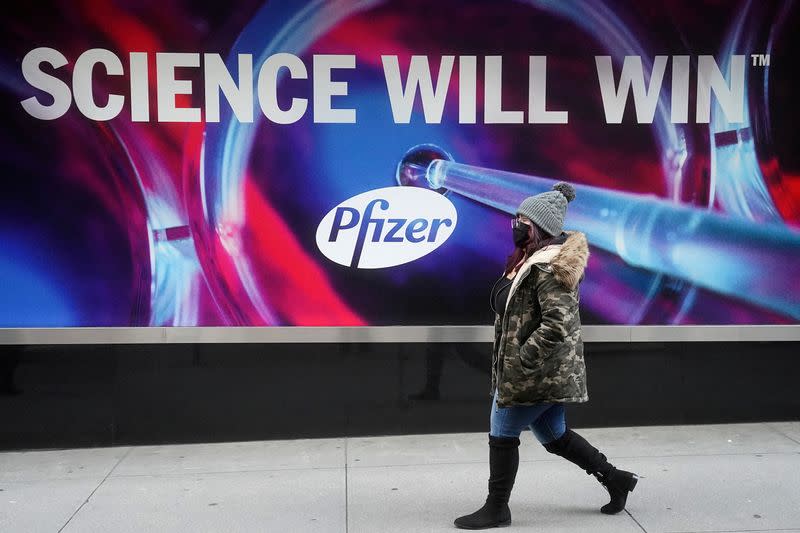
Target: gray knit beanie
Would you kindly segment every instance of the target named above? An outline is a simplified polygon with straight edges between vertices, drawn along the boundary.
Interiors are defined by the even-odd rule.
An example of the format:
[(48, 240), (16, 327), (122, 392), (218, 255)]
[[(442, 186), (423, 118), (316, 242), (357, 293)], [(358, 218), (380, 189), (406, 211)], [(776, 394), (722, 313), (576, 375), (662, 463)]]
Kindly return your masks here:
[(528, 218), (551, 236), (556, 236), (562, 234), (564, 219), (566, 214), (567, 204), (575, 199), (575, 189), (566, 182), (560, 182), (553, 185), (553, 190), (526, 198), (517, 209), (517, 215), (522, 215)]

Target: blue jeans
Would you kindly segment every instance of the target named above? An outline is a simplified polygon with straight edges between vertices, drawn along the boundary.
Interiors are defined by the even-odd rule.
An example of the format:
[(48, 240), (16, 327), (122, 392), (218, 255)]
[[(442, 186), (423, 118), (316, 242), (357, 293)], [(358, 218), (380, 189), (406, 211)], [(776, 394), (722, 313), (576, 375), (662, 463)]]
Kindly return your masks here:
[(490, 435), (495, 437), (518, 438), (524, 429), (529, 428), (540, 443), (546, 444), (559, 438), (566, 432), (565, 411), (562, 403), (543, 403), (530, 406), (512, 406), (504, 408), (497, 407), (497, 391), (495, 391), (490, 418)]

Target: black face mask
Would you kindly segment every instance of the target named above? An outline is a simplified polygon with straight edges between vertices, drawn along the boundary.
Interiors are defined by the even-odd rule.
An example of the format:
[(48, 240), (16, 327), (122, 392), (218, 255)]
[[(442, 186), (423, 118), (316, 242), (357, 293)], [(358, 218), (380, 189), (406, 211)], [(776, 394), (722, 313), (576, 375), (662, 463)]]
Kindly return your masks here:
[(513, 226), (513, 241), (516, 246), (521, 246), (529, 240), (529, 234), (531, 227), (530, 225), (523, 223), (519, 222)]

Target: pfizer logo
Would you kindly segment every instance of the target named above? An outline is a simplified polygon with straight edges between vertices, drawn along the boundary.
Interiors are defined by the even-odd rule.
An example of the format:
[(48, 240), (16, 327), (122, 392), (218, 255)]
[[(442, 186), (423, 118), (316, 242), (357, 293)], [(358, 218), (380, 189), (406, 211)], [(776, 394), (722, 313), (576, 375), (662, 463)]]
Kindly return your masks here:
[(409, 263), (432, 252), (446, 241), (456, 228), (457, 216), (455, 206), (441, 194), (428, 189), (398, 186), (372, 190), (353, 197), (339, 204), (326, 214), (317, 228), (316, 241), (318, 248), (327, 258), (341, 265), (364, 269), (378, 269)]

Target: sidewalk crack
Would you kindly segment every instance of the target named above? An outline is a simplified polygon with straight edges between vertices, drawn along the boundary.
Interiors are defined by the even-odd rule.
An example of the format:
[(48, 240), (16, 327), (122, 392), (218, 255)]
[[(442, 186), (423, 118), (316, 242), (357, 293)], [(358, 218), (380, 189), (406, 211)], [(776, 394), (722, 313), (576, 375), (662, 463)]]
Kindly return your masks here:
[(74, 512), (66, 522), (58, 531), (58, 533), (61, 533), (86, 504), (88, 503), (91, 498), (105, 481), (110, 477), (113, 472), (126, 457), (130, 454), (134, 447), (129, 447), (125, 453), (117, 462), (100, 482), (81, 504)]
[(348, 455), (348, 443), (349, 439), (345, 438), (344, 446), (345, 456), (345, 517), (346, 533), (349, 533), (349, 497), (348, 480), (349, 476), (348, 463), (349, 462)]
[(799, 441), (780, 430), (772, 425), (768, 422), (761, 423), (765, 425), (774, 432), (786, 438), (799, 445), (800, 445), (800, 441)]
[(626, 514), (635, 522), (644, 533), (647, 533), (647, 531), (635, 517), (626, 509), (625, 510)]

